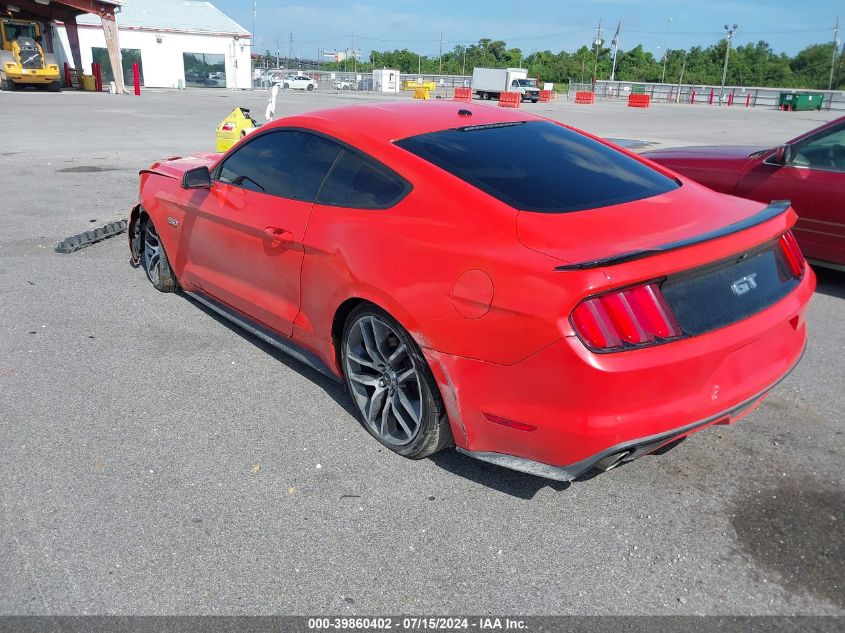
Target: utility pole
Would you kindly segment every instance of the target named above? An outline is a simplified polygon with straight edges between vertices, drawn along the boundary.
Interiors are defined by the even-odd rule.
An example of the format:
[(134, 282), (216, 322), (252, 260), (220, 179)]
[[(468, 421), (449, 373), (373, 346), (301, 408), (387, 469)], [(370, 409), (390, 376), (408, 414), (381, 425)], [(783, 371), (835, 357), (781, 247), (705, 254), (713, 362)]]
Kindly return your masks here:
[(601, 44), (601, 17), (596, 30), (595, 49), (595, 56), (594, 71), (592, 79), (594, 86), (597, 76), (597, 66), (598, 62), (599, 48)]
[(287, 65), (289, 66), (291, 60), (293, 56), (293, 38), (292, 31), (290, 31), (289, 34), (288, 50), (287, 57)]
[(354, 42), (354, 31), (352, 31), (351, 34), (351, 53), (353, 60), (353, 72), (357, 72), (357, 61), (355, 53)]
[(719, 105), (722, 106), (724, 88), (725, 86), (727, 69), (732, 38), (738, 28), (738, 25), (734, 23), (730, 28), (726, 23), (724, 26), (727, 41), (721, 85), (719, 96)]
[(442, 74), (442, 65), (443, 43), (443, 34), (441, 31), (440, 36), (439, 59), (439, 67), (438, 74)]
[(837, 15), (834, 30), (834, 40), (829, 83), (828, 90), (831, 90), (833, 85), (834, 70), (836, 59), (836, 55), (839, 44), (839, 17)]
[(612, 41), (613, 50), (612, 67), (610, 78), (611, 82), (615, 80), (615, 74), (617, 59), (618, 50), (621, 25), (621, 21), (618, 21), (617, 28), (614, 37)]
[(257, 2), (253, 2), (253, 14), (252, 37), (252, 41), (251, 52), (256, 50), (255, 45), (255, 28), (257, 9)]
[(462, 75), (466, 76), (466, 52), (467, 48), (465, 44), (463, 47), (463, 58), (462, 71)]
[(276, 47), (276, 69), (280, 68), (280, 41), (277, 34), (277, 37), (275, 41)]
[(668, 54), (668, 36), (669, 28), (673, 20), (671, 17), (667, 19), (667, 23), (664, 41), (663, 69), (661, 83), (665, 83), (666, 66)]

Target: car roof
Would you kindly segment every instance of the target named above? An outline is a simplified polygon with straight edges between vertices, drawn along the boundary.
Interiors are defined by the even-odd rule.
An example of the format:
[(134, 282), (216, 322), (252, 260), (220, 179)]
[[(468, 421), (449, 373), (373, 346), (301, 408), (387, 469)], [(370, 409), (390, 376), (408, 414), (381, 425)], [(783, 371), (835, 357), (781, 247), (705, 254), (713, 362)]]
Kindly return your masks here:
[[(324, 109), (279, 119), (265, 127), (307, 126), (346, 138), (365, 137), (379, 141), (391, 141), (427, 133), (460, 127), (524, 121), (541, 120), (540, 118), (514, 109), (505, 109), (495, 106), (444, 100), (431, 101), (417, 101), (383, 102)], [(461, 115), (458, 111), (470, 111), (470, 116)]]

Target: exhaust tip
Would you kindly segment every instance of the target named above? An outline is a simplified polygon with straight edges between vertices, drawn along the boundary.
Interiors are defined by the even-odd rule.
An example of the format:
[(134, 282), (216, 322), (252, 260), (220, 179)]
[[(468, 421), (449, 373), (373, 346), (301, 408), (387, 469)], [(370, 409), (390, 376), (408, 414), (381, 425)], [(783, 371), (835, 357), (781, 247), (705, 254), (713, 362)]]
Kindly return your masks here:
[(622, 463), (625, 457), (629, 455), (631, 451), (624, 451), (607, 456), (595, 464), (594, 468), (604, 472), (611, 470)]

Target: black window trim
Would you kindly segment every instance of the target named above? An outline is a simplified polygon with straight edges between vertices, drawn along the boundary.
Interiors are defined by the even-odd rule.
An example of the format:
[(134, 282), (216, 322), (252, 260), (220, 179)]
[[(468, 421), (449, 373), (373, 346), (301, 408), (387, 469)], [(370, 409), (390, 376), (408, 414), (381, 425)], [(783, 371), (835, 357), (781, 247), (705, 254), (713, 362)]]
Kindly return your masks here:
[[(236, 153), (259, 138), (271, 134), (289, 131), (301, 132), (323, 138), (340, 146), (342, 150), (337, 156), (327, 171), (317, 190), (314, 199), (309, 202), (313, 205), (318, 204), (322, 206), (366, 210), (383, 210), (393, 208), (408, 196), (413, 189), (412, 183), (400, 174), (371, 155), (357, 148), (342, 140), (330, 135), (310, 128), (298, 126), (283, 126), (257, 132), (246, 137), (237, 145), (234, 151), (226, 153), (214, 167), (211, 171), (211, 177), (213, 181), (250, 191), (242, 187), (222, 181), (219, 177), (224, 163)], [(372, 162), (402, 183), (404, 188), (389, 204), (377, 206), (352, 206), (318, 202), (319, 196), (325, 184), (345, 152), (349, 152)], [(310, 201), (284, 197), (267, 193), (275, 198), (297, 202), (308, 202)]]

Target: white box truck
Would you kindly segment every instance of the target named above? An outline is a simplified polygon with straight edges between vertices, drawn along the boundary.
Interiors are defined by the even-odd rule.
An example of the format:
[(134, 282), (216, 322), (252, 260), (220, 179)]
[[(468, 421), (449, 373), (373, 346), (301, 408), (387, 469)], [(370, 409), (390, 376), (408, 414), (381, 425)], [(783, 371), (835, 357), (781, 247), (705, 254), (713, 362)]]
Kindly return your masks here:
[(500, 69), (492, 68), (473, 68), (472, 89), (480, 99), (499, 99), (501, 92), (520, 92), (522, 101), (529, 100), (536, 103), (539, 99), (540, 93), (535, 80), (527, 78), (527, 69), (513, 68)]

